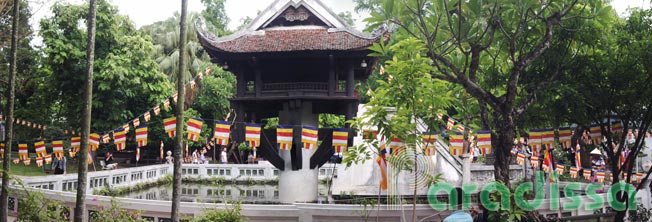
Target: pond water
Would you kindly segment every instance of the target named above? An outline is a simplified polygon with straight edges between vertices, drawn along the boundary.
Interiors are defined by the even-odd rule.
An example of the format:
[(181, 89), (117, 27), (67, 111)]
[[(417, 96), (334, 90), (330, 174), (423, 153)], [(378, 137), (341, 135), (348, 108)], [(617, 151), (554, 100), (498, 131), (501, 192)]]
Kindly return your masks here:
[[(248, 204), (278, 204), (279, 194), (277, 185), (251, 185), (229, 184), (222, 185), (204, 184), (189, 184), (187, 183), (182, 185), (181, 194), (181, 202), (188, 202), (213, 203), (221, 203), (225, 201), (237, 201)], [(159, 200), (171, 201), (172, 197), (172, 184), (163, 185), (118, 196), (134, 199)], [(325, 200), (328, 189), (327, 185), (319, 184), (319, 199)]]

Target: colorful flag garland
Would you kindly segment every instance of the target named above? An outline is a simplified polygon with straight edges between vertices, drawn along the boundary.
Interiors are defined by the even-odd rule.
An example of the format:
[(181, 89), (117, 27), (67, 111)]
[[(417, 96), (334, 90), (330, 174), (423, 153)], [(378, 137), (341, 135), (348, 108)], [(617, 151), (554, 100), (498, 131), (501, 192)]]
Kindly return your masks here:
[(203, 120), (198, 118), (192, 118), (188, 120), (187, 125), (187, 136), (188, 140), (197, 142), (198, 141), (199, 141), (200, 136), (203, 125)]
[(230, 127), (231, 123), (227, 121), (216, 121), (214, 132), (214, 138), (216, 139), (216, 143), (219, 145), (223, 145), (224, 146), (228, 145), (229, 141), (230, 131)]
[(280, 150), (291, 150), (292, 148), (293, 134), (293, 130), (292, 126), (281, 125), (277, 125), (277, 143)]
[(260, 142), (261, 124), (257, 124), (249, 123), (251, 124), (246, 124), (245, 131), (245, 141), (248, 143), (249, 147), (253, 147), (252, 148), (260, 146)]
[(172, 117), (164, 119), (164, 127), (165, 131), (170, 138), (174, 138), (176, 134), (176, 117)]
[(148, 129), (147, 125), (142, 125), (136, 129), (136, 140), (138, 149), (140, 147), (142, 147), (147, 146), (148, 142)]

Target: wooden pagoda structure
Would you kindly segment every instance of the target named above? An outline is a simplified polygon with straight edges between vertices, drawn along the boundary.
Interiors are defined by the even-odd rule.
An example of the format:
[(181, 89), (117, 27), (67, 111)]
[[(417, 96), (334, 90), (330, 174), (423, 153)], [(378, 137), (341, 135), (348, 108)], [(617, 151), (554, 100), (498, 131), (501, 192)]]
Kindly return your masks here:
[[(390, 34), (384, 27), (371, 34), (366, 34), (356, 30), (345, 22), (318, 0), (276, 0), (256, 17), (247, 27), (229, 36), (217, 37), (198, 24), (198, 39), (211, 58), (213, 62), (232, 72), (237, 78), (237, 92), (230, 102), (237, 114), (237, 121), (257, 123), (266, 118), (279, 117), (280, 124), (299, 126), (295, 131), (294, 147), (287, 156), (275, 148), (273, 138), (269, 144), (263, 142), (260, 150), (270, 162), (282, 171), (290, 167), (293, 171), (320, 166), (333, 154), (330, 142), (322, 144), (315, 153), (306, 153), (300, 149), (300, 125), (318, 126), (318, 114), (326, 113), (344, 115), (348, 121), (356, 115), (359, 99), (355, 86), (358, 81), (365, 81), (378, 61), (369, 55), (368, 47), (377, 42), (387, 40)], [(324, 139), (324, 133), (320, 133), (320, 139)]]

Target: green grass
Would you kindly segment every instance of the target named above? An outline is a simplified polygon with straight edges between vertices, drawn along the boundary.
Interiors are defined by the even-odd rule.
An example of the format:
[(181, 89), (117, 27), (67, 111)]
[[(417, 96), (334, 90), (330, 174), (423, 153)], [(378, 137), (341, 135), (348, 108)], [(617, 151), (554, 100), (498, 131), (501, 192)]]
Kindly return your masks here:
[[(32, 160), (31, 166), (25, 166), (22, 161), (18, 164), (11, 163), (10, 172), (12, 175), (23, 176), (42, 176), (49, 175), (44, 172), (44, 168), (46, 169), (50, 169), (50, 165), (45, 165), (42, 167), (38, 167), (36, 163)], [(67, 174), (77, 173), (77, 161), (67, 161)], [(89, 171), (93, 171), (92, 165), (89, 166)]]

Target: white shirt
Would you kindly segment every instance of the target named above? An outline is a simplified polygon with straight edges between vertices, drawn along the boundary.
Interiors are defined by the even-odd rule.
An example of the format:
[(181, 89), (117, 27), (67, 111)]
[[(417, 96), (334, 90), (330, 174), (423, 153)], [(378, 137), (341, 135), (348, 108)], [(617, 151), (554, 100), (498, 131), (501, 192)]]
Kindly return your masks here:
[(227, 154), (226, 151), (222, 151), (220, 157), (222, 163), (226, 163), (228, 162), (227, 158)]

